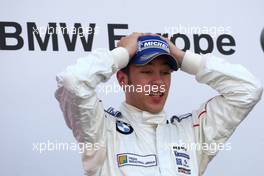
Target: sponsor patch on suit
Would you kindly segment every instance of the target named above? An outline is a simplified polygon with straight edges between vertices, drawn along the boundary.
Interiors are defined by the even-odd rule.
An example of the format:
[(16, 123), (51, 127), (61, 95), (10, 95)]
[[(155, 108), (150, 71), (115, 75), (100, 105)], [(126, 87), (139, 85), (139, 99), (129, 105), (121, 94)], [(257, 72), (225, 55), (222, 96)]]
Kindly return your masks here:
[(127, 166), (133, 166), (150, 167), (157, 166), (157, 159), (155, 154), (145, 155), (140, 155), (132, 153), (120, 153), (122, 154), (117, 154), (117, 157), (118, 167)]

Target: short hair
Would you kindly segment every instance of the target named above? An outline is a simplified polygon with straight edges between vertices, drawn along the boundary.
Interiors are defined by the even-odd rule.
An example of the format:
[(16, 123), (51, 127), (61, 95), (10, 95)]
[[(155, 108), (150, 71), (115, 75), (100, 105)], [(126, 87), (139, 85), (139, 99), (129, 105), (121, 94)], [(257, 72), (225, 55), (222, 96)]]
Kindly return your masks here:
[(129, 68), (131, 64), (130, 62), (129, 62), (126, 67), (123, 68), (119, 71), (121, 71), (127, 75), (128, 77), (129, 75)]

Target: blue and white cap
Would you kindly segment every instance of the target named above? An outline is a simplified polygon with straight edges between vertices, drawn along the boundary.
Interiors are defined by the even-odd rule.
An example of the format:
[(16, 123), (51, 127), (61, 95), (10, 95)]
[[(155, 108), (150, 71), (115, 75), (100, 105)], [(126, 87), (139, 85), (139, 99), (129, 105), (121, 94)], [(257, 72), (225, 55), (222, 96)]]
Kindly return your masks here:
[(178, 69), (178, 65), (176, 60), (170, 53), (169, 49), (169, 45), (167, 41), (163, 39), (159, 36), (140, 36), (138, 40), (138, 48), (136, 54), (131, 59), (131, 63), (137, 65), (144, 65), (148, 63), (159, 56), (166, 56), (168, 60), (168, 62), (172, 69), (176, 71)]

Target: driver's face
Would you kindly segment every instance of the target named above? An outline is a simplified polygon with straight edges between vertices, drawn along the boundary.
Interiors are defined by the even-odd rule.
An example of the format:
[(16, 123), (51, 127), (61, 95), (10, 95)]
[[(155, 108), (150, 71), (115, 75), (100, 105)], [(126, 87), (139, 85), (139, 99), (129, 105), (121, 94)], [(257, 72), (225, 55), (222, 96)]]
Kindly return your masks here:
[(168, 94), (170, 86), (171, 78), (171, 74), (172, 70), (168, 64), (165, 56), (159, 56), (159, 57), (154, 59), (154, 60), (143, 66), (130, 65), (129, 73), (129, 85), (133, 85), (135, 87), (140, 87), (142, 88), (131, 92), (126, 91), (126, 102), (144, 111), (147, 111), (152, 113), (156, 113), (161, 112), (165, 104)]

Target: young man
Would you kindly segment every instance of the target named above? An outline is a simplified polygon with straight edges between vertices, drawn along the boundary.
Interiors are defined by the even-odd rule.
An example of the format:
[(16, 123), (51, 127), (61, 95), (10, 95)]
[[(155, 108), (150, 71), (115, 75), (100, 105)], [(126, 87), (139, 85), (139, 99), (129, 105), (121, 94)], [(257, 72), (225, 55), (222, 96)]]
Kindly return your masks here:
[[(93, 144), (94, 148), (85, 148), (82, 159), (85, 173), (90, 176), (158, 176), (189, 175), (193, 176), (202, 175), (208, 164), (218, 151), (220, 147), (215, 147), (223, 144), (231, 135), (235, 129), (260, 99), (262, 92), (262, 88), (258, 80), (242, 66), (229, 64), (225, 60), (207, 55), (202, 56), (189, 52), (184, 52), (175, 47), (172, 43), (157, 36), (138, 33), (134, 33), (119, 40), (117, 48), (111, 51), (99, 50), (93, 52), (85, 58), (79, 59), (76, 65), (69, 66), (66, 71), (57, 76), (58, 86), (56, 97), (60, 103), (68, 127), (72, 129), (74, 135), (79, 143)], [(178, 69), (196, 76), (197, 81), (208, 85), (221, 94), (204, 103), (200, 108), (191, 113), (180, 116), (166, 117), (163, 108), (170, 88), (171, 72)], [(103, 109), (103, 105), (96, 95), (95, 88), (101, 82), (107, 81), (116, 71), (119, 83), (125, 91), (126, 100), (121, 104), (120, 111), (116, 111), (111, 108), (107, 111)], [(152, 88), (148, 92), (126, 91), (126, 86), (148, 86)]]

